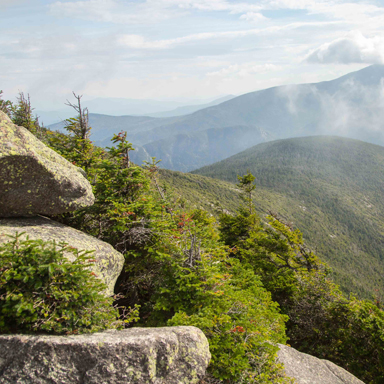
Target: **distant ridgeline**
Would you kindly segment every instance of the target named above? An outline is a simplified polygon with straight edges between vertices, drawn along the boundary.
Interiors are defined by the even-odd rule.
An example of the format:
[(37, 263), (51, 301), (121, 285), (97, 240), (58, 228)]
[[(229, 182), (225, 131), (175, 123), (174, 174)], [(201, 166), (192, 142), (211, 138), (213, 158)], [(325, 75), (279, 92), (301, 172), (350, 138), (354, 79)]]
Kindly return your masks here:
[[(333, 139), (333, 144), (329, 147), (330, 138), (302, 140), (298, 149), (296, 139), (277, 143), (270, 140), (316, 135), (336, 134), (383, 145), (384, 141), (383, 131), (384, 111), (379, 102), (384, 74), (384, 65), (374, 65), (327, 82), (276, 87), (246, 94), (187, 115), (160, 118), (145, 116), (114, 116), (89, 114), (92, 141), (101, 146), (111, 146), (111, 136), (121, 130), (127, 131), (127, 138), (136, 149), (130, 157), (137, 165), (153, 156), (162, 160), (160, 167), (184, 172), (206, 166), (195, 173), (235, 182), (237, 174), (244, 174), (248, 167), (257, 179), (256, 203), (261, 213), (271, 209), (283, 214), (302, 230), (307, 241), (333, 267), (335, 276), (345, 291), (353, 291), (366, 298), (375, 292), (384, 294), (384, 283), (381, 278), (383, 241), (381, 213), (382, 151), (380, 147), (350, 140)], [(178, 181), (175, 185), (187, 200), (194, 201), (200, 196), (198, 203), (212, 210), (217, 199), (224, 208), (235, 210), (235, 188), (200, 180), (195, 184), (192, 176), (176, 174), (164, 170), (162, 175)], [(234, 157), (212, 166), (207, 165), (232, 156)], [(220, 189), (220, 193), (213, 193), (211, 188)], [(258, 143), (257, 150), (248, 149)], [(256, 157), (251, 159), (253, 151)]]
[[(317, 254), (331, 261), (345, 290), (359, 290), (368, 297), (380, 280), (381, 211), (383, 148), (349, 139), (321, 137), (284, 140), (260, 145), (201, 171), (238, 182), (234, 184), (201, 176), (164, 170), (159, 176), (156, 159), (142, 167), (130, 162), (131, 145), (125, 132), (114, 135), (112, 147), (105, 149), (93, 145), (89, 138), (88, 118), (77, 96), (79, 116), (67, 121), (66, 134), (45, 129), (30, 117), (29, 99), (21, 94), (15, 107), (11, 104), (11, 119), (0, 112), (0, 128), (5, 138), (17, 129), (37, 143), (36, 134), (47, 146), (47, 165), (60, 154), (68, 167), (93, 184), (94, 204), (72, 211), (52, 212), (59, 226), (106, 243), (123, 256), (124, 266), (114, 288), (120, 312), (109, 304), (114, 299), (102, 297), (105, 306), (100, 307), (94, 299), (100, 296), (101, 286), (84, 284), (89, 300), (83, 304), (83, 291), (73, 287), (74, 277), (70, 268), (75, 267), (92, 281), (103, 273), (88, 270), (89, 263), (97, 263), (97, 255), (84, 254), (84, 262), (70, 263), (54, 251), (40, 252), (45, 242), (18, 244), (17, 239), (0, 247), (0, 333), (17, 333), (26, 323), (30, 329), (62, 334), (97, 331), (100, 318), (106, 327), (118, 328), (136, 324), (143, 327), (192, 326), (202, 329), (195, 339), (204, 340), (204, 349), (197, 348), (198, 365), (191, 364), (191, 344), (183, 344), (178, 334), (172, 333), (182, 352), (187, 350), (192, 384), (202, 378), (209, 359), (208, 342), (212, 359), (207, 372), (207, 382), (233, 383), (284, 384), (293, 383), (286, 375), (308, 381), (308, 370), (303, 373), (302, 367), (310, 367), (312, 383), (353, 383), (380, 384), (384, 383), (383, 336), (384, 313), (382, 300), (366, 301), (344, 296), (327, 276), (328, 268), (302, 241), (302, 234), (286, 221), (293, 217), (304, 231), (311, 245), (322, 244)], [(48, 372), (45, 367), (29, 369), (27, 357), (21, 362), (7, 336), (3, 336), (1, 350), (6, 368), (4, 378), (9, 383), (32, 377), (37, 372)], [(127, 371), (140, 378), (137, 383), (149, 382), (138, 364), (133, 369), (124, 359), (124, 368), (110, 371), (108, 360), (85, 370), (107, 375), (113, 382), (127, 382)], [(152, 351), (163, 361), (156, 369), (156, 382), (165, 383), (180, 382), (180, 375), (173, 380), (163, 379), (158, 374), (176, 372), (165, 361), (175, 361), (184, 382), (186, 367), (172, 356), (160, 356), (150, 343)], [(282, 347), (277, 358), (285, 363), (286, 369), (276, 362), (277, 343), (286, 343), (288, 339), (291, 345), (301, 351), (333, 362), (351, 372), (355, 377), (331, 363), (305, 357), (288, 347)], [(41, 195), (39, 178), (33, 178), (31, 188), (20, 197), (26, 198), (27, 214), (51, 214), (41, 210), (30, 212), (29, 200)], [(260, 220), (253, 205), (252, 191), (256, 197), (257, 210), (263, 214), (269, 209), (284, 214), (283, 220), (273, 212), (266, 220)], [(187, 206), (193, 204), (221, 211), (218, 221), (205, 210)], [(52, 314), (52, 299), (65, 304), (64, 313)], [(45, 272), (46, 282), (36, 281), (36, 270)], [(9, 198), (9, 184), (3, 183), (3, 197)], [(86, 307), (91, 304), (101, 313), (96, 316)], [(19, 204), (12, 208), (12, 215), (20, 216)], [(76, 307), (68, 315), (67, 301)], [(76, 380), (61, 382), (80, 382), (84, 376), (84, 370)], [(139, 351), (146, 361), (151, 352)], [(12, 122), (20, 120), (24, 127), (15, 127)], [(16, 167), (6, 167), (5, 182), (9, 171)], [(169, 350), (174, 350), (172, 345), (161, 342)], [(63, 286), (68, 286), (69, 293), (64, 295)], [(78, 329), (78, 324), (85, 324), (86, 330)], [(60, 373), (73, 372), (59, 367)], [(180, 193), (172, 193), (172, 184)], [(31, 149), (31, 157), (39, 163)], [(109, 332), (107, 349), (111, 347)], [(38, 290), (39, 300), (33, 300)], [(117, 355), (108, 350), (107, 356)], [(79, 252), (71, 243), (70, 249)]]
[(384, 148), (355, 140), (336, 137), (309, 137), (277, 141), (261, 144), (220, 162), (197, 170), (187, 175), (163, 171), (164, 178), (176, 187), (189, 199), (212, 209), (212, 205), (216, 200), (225, 208), (233, 211), (237, 203), (235, 185), (202, 177), (201, 175), (236, 183), (238, 176), (249, 170), (256, 176), (256, 190), (254, 194), (254, 200), (259, 213), (264, 214), (269, 210), (278, 212), (302, 231), (305, 239), (315, 250), (319, 257), (330, 264), (333, 269), (335, 279), (342, 287), (344, 291), (356, 293), (363, 297), (384, 296), (383, 272), (384, 268), (384, 203), (383, 199), (384, 185)]
[[(381, 102), (384, 65), (374, 65), (333, 80), (314, 84), (279, 86), (242, 95), (216, 105), (182, 116), (163, 117), (135, 116), (112, 116), (90, 113), (90, 124), (92, 131), (92, 139), (98, 146), (109, 146), (113, 134), (123, 130), (128, 132), (127, 138), (137, 149), (132, 155), (132, 159), (138, 164), (153, 157), (162, 159), (161, 167), (186, 172), (219, 161), (260, 143), (272, 140), (315, 135), (334, 135), (343, 136), (383, 145), (384, 141), (383, 128), (384, 114)], [(102, 110), (90, 107), (90, 112), (98, 112)], [(50, 126), (54, 129), (60, 128), (59, 124)]]

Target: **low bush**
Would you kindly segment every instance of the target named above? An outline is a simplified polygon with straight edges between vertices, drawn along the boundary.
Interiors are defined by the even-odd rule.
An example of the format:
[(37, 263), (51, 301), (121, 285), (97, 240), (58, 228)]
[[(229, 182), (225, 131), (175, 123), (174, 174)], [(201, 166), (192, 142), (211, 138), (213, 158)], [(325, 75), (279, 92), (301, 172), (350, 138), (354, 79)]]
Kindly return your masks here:
[(380, 384), (384, 382), (384, 358), (383, 354), (384, 344), (384, 312), (374, 303), (353, 297), (349, 299), (343, 296), (338, 287), (321, 274), (317, 273), (301, 277), (297, 290), (287, 302), (282, 304), (283, 311), (287, 313), (290, 319), (287, 325), (287, 333), (293, 347), (301, 351), (333, 362), (349, 371), (367, 384)]
[(200, 306), (196, 301), (195, 306), (188, 306), (188, 300), (185, 300), (185, 305), (168, 321), (167, 325), (187, 325), (199, 327), (208, 338), (212, 358), (208, 374), (224, 383), (243, 384), (292, 383), (291, 379), (287, 378), (281, 366), (276, 363), (277, 342), (286, 343), (285, 326), (286, 317), (279, 313), (278, 305), (271, 300), (271, 296), (262, 285), (258, 276), (254, 275), (252, 271), (244, 269), (238, 261), (233, 259), (217, 258), (213, 259), (211, 254), (202, 255), (202, 265), (199, 272), (208, 272), (205, 279), (198, 278), (194, 272), (187, 274), (179, 289), (175, 287), (172, 291), (173, 295), (182, 294), (183, 288), (188, 287), (191, 297), (200, 297)]
[[(101, 292), (106, 288), (88, 268), (93, 262), (90, 252), (79, 251), (67, 245), (28, 239), (22, 241), (22, 234), (16, 234), (10, 241), (0, 245), (0, 333), (38, 333), (69, 334), (94, 332), (109, 328), (115, 328), (122, 325), (122, 321), (118, 320), (118, 311), (113, 306), (113, 298), (105, 297)], [(72, 253), (75, 259), (72, 263), (64, 254)]]

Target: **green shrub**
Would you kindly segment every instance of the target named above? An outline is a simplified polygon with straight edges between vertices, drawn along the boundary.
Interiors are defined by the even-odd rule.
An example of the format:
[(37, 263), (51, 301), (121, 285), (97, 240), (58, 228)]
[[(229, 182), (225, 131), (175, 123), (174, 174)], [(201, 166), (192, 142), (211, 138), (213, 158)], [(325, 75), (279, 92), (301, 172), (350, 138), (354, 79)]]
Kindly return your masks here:
[(366, 383), (373, 384), (380, 384), (384, 382), (384, 357), (383, 353), (384, 345), (384, 312), (371, 302), (359, 300), (353, 297), (349, 299), (345, 298), (336, 285), (331, 282), (322, 274), (317, 273), (301, 277), (297, 291), (283, 306), (283, 310), (288, 314), (290, 319), (287, 325), (287, 332), (292, 346), (301, 351), (322, 358), (327, 359), (344, 368)]
[(246, 383), (264, 384), (271, 383), (288, 383), (292, 382), (285, 375), (280, 365), (275, 363), (277, 348), (271, 341), (285, 343), (284, 324), (284, 317), (278, 313), (275, 303), (270, 300), (270, 296), (263, 287), (257, 284), (257, 277), (252, 285), (244, 289), (240, 286), (232, 286), (222, 287), (223, 291), (211, 300), (210, 304), (203, 306), (190, 315), (183, 311), (177, 313), (172, 319), (168, 321), (168, 325), (187, 325), (199, 327), (208, 338), (212, 358), (208, 371), (210, 375), (227, 383), (235, 384)]
[[(156, 177), (156, 161), (142, 168), (129, 163), (128, 151), (130, 147), (125, 134), (118, 134), (113, 139), (116, 146), (105, 150), (103, 155), (93, 163), (94, 170), (88, 169), (93, 184), (96, 201), (94, 206), (66, 215), (60, 220), (107, 242), (125, 255), (125, 268), (117, 283), (116, 292), (123, 293), (124, 299), (119, 301), (120, 305), (140, 305), (140, 326), (194, 325), (202, 329), (208, 338), (212, 355), (209, 373), (217, 383), (219, 379), (227, 384), (254, 383), (291, 383), (275, 360), (277, 347), (272, 344), (286, 341), (284, 324), (287, 318), (279, 312), (279, 308), (252, 269), (244, 267), (236, 258), (229, 257), (228, 247), (220, 243), (216, 220), (206, 212), (198, 209), (187, 211), (158, 184)], [(80, 160), (68, 152), (69, 160), (81, 164)]]
[(244, 268), (238, 260), (229, 258), (228, 253), (222, 246), (200, 254), (199, 260), (191, 267), (181, 265), (175, 261), (170, 261), (169, 273), (162, 273), (163, 280), (158, 295), (154, 295), (155, 303), (150, 318), (157, 319), (172, 316), (165, 324), (173, 326), (180, 325), (196, 326), (202, 330), (208, 339), (212, 356), (208, 371), (211, 376), (224, 382), (233, 384), (248, 383), (290, 383), (275, 360), (277, 348), (273, 343), (286, 342), (285, 325), (286, 317), (279, 312), (278, 305), (271, 300), (271, 296), (262, 285), (259, 278), (249, 269)]
[[(58, 245), (54, 242), (44, 242), (40, 240), (21, 240), (22, 234), (16, 234), (11, 241), (0, 245), (0, 333), (28, 333), (39, 332), (59, 334), (67, 334), (93, 332), (101, 330), (120, 326), (123, 322), (117, 321), (118, 311), (113, 306), (113, 299), (104, 296), (100, 293), (106, 288), (89, 269), (92, 262), (90, 252), (79, 251), (64, 244)], [(72, 263), (63, 255), (68, 252), (73, 254), (75, 259)]]

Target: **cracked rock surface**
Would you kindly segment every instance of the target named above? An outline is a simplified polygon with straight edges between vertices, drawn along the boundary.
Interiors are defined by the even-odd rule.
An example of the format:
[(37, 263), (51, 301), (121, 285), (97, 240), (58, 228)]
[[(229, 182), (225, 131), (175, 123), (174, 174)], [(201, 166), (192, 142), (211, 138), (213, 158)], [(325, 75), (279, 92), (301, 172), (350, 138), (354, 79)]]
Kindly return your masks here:
[(92, 205), (94, 200), (91, 186), (79, 169), (45, 145), (26, 129), (13, 124), (7, 115), (0, 111), (0, 217), (27, 216), (38, 214), (53, 215), (71, 211), (84, 207)]
[(286, 373), (288, 376), (296, 379), (297, 384), (364, 384), (363, 382), (342, 368), (327, 360), (323, 360), (307, 354), (298, 351), (291, 347), (279, 344), (280, 351), (278, 353), (278, 358), (280, 362), (284, 364)]
[(0, 384), (7, 384), (159, 384), (195, 384), (203, 377), (210, 358), (208, 342), (202, 331), (194, 327), (179, 326), (181, 327), (147, 328), (133, 328), (119, 331), (113, 330), (100, 333), (83, 335), (59, 336), (0, 335)]

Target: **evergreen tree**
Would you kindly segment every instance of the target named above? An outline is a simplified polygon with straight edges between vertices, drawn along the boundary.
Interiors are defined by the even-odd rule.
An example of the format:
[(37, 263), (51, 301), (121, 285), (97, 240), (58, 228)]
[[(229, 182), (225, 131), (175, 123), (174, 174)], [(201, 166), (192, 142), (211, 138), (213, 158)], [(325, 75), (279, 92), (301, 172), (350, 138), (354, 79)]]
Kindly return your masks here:
[(33, 109), (35, 109), (31, 107), (30, 95), (25, 96), (23, 92), (20, 92), (17, 98), (17, 103), (11, 107), (11, 117), (14, 124), (21, 126), (27, 129), (38, 137), (40, 137), (42, 132), (41, 128), (39, 124), (38, 117), (33, 115)]
[[(359, 300), (354, 297), (347, 299), (329, 277), (330, 268), (320, 261), (314, 253), (305, 245), (301, 232), (290, 223), (286, 223), (275, 213), (269, 212), (268, 225), (264, 225), (248, 204), (248, 209), (242, 206), (236, 215), (222, 214), (220, 218), (220, 236), (230, 248), (232, 257), (240, 260), (243, 266), (252, 270), (260, 277), (263, 284), (272, 295), (273, 299), (279, 303), (283, 313), (289, 316), (287, 324), (287, 334), (293, 347), (301, 351), (318, 357), (327, 359), (346, 369), (367, 383), (374, 384), (384, 383), (384, 361), (382, 351), (384, 347), (384, 312), (372, 302)], [(243, 201), (250, 202), (252, 176), (249, 172), (243, 177), (238, 177)]]
[(240, 189), (241, 190), (240, 197), (243, 201), (248, 209), (250, 214), (252, 213), (254, 209), (253, 204), (252, 197), (252, 193), (255, 189), (256, 187), (253, 182), (254, 182), (255, 178), (250, 172), (248, 169), (247, 173), (243, 176), (238, 175), (237, 177), (239, 182), (237, 185)]
[(1, 89), (0, 91), (0, 111), (4, 112), (5, 113), (10, 116), (11, 115), (12, 107), (12, 102), (8, 100), (2, 100), (3, 91)]
[(289, 382), (275, 361), (276, 342), (286, 342), (285, 323), (289, 317), (287, 333), (291, 344), (302, 351), (334, 361), (369, 383), (382, 384), (384, 376), (384, 364), (382, 353), (384, 346), (384, 313), (372, 303), (345, 298), (328, 277), (328, 268), (305, 246), (301, 232), (270, 211), (266, 225), (256, 213), (252, 203), (255, 179), (251, 172), (237, 178), (243, 204), (235, 215), (222, 213), (218, 227), (214, 217), (200, 209), (187, 209), (169, 196), (156, 179), (157, 165), (155, 159), (144, 167), (133, 165), (129, 159), (129, 152), (133, 149), (124, 131), (113, 137), (114, 147), (103, 149), (94, 147), (89, 137), (88, 112), (81, 108), (80, 97), (75, 95), (78, 102), (74, 107), (78, 113), (77, 117), (68, 121), (67, 134), (49, 132), (50, 141), (57, 150), (70, 161), (85, 168), (94, 190), (96, 200), (93, 206), (63, 216), (60, 220), (107, 242), (125, 255), (125, 266), (115, 291), (122, 294), (118, 303), (129, 312), (136, 305), (141, 306), (139, 326), (193, 325), (202, 329), (209, 340), (212, 356), (208, 380), (217, 383), (238, 384), (285, 383)]

